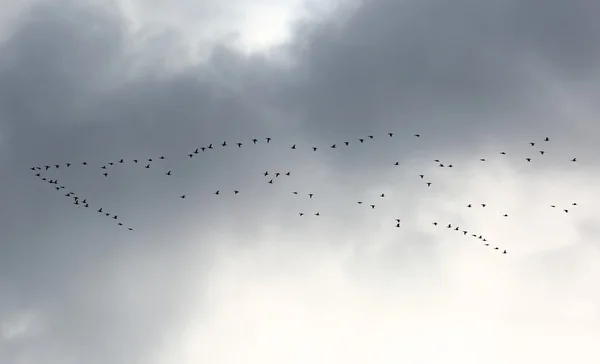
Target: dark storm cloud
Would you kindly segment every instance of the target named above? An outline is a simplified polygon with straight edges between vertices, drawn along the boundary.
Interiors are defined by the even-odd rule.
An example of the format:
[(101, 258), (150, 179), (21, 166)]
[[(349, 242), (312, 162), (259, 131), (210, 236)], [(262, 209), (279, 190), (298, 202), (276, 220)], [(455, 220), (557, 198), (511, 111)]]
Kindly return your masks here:
[(598, 68), (600, 27), (594, 19), (600, 5), (587, 1), (506, 1), (493, 3), (467, 0), (456, 2), (434, 1), (367, 1), (359, 9), (357, 15), (341, 26), (309, 26), (302, 36), (309, 47), (298, 47), (296, 54), (300, 57), (298, 74), (304, 76), (294, 88), (283, 94), (286, 107), (302, 115), (312, 134), (332, 139), (341, 134), (354, 135), (377, 131), (397, 130), (412, 134), (422, 130), (455, 143), (458, 139), (473, 145), (482, 134), (496, 133), (506, 138), (523, 131), (526, 137), (551, 133), (555, 135), (570, 128), (569, 121), (548, 118), (561, 107), (548, 100), (542, 85), (536, 83), (534, 71), (538, 68), (549, 68), (558, 81), (578, 82), (589, 81)]
[[(187, 269), (190, 244), (209, 245), (211, 228), (245, 232), (248, 245), (262, 222), (280, 219), (288, 199), (269, 199), (261, 173), (265, 170), (307, 175), (318, 171), (307, 156), (295, 156), (288, 150), (291, 143), (322, 147), (372, 133), (383, 139), (388, 131), (396, 132), (403, 145), (398, 149), (392, 144), (349, 155), (357, 169), (328, 151), (323, 164), (341, 174), (330, 177), (340, 185), (369, 179), (368, 172), (377, 172), (388, 162), (380, 157), (391, 151), (390, 164), (417, 145), (411, 134), (433, 135), (426, 144), (432, 154), (444, 146), (476, 147), (488, 132), (506, 139), (553, 134), (568, 130), (568, 122), (537, 117), (551, 114), (552, 103), (530, 95), (540, 89), (528, 72), (537, 62), (551, 69), (559, 80), (582, 81), (597, 70), (599, 27), (594, 18), (600, 5), (582, 0), (569, 2), (527, 1), (490, 4), (473, 1), (367, 2), (340, 29), (325, 24), (300, 26), (297, 40), (283, 50), (291, 54), (296, 65), (289, 69), (271, 64), (266, 56), (245, 57), (224, 46), (214, 49), (210, 62), (171, 73), (159, 66), (151, 73), (138, 70), (164, 62), (155, 52), (165, 48), (155, 43), (139, 53), (129, 51), (140, 40), (127, 32), (123, 19), (118, 13), (72, 2), (42, 3), (25, 16), (1, 49), (0, 61), (0, 124), (3, 177), (1, 220), (0, 276), (9, 282), (0, 302), (0, 314), (29, 306), (50, 313), (45, 323), (52, 334), (28, 348), (34, 362), (61, 363), (125, 363), (138, 362), (160, 338), (163, 329), (181, 313), (187, 282), (200, 279)], [(67, 199), (31, 176), (28, 166), (69, 161), (75, 165), (69, 170), (47, 174), (72, 190), (118, 215), (138, 230), (135, 236), (113, 228), (113, 224), (88, 217), (93, 211), (76, 211)], [(123, 158), (156, 158), (163, 153), (169, 159), (154, 164), (152, 170), (122, 168), (104, 180), (99, 166)], [(231, 147), (189, 161), (185, 155), (193, 148), (227, 139)], [(211, 191), (248, 191), (232, 213), (230, 204), (216, 203)], [(303, 178), (284, 187), (275, 186), (280, 192), (317, 186), (317, 182)], [(18, 351), (5, 350), (9, 363), (19, 362)], [(277, 153), (264, 144), (264, 136), (273, 136)], [(176, 196), (187, 192), (191, 201), (183, 207)], [(197, 240), (186, 236), (193, 225), (199, 230)], [(244, 152), (230, 149), (237, 140), (244, 142)], [(259, 138), (262, 144), (250, 150), (252, 137)], [(175, 172), (171, 179), (163, 175), (169, 168)], [(88, 159), (89, 169), (78, 165)], [(334, 186), (321, 192), (336, 193)]]

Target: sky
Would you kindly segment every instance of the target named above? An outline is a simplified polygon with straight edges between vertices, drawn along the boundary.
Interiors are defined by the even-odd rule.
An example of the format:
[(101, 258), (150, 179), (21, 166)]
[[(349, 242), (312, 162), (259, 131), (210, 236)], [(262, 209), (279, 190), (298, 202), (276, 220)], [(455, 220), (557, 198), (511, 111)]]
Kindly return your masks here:
[[(138, 363), (142, 364), (409, 363), (600, 363), (600, 208), (599, 122), (600, 70), (600, 3), (583, 0), (510, 0), (499, 2), (464, 0), (279, 1), (269, 0), (71, 1), (23, 0), (0, 3), (0, 281), (0, 364)], [(91, 206), (74, 205), (70, 191)], [(192, 152), (213, 143), (213, 150)]]

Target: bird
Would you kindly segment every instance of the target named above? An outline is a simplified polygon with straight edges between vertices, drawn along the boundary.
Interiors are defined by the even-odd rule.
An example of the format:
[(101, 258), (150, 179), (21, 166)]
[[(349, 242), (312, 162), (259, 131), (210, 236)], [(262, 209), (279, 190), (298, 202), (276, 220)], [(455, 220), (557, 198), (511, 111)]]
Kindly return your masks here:
[(344, 143), (347, 147), (349, 145), (349, 141), (345, 141)]
[(312, 193), (310, 193), (308, 194), (309, 198), (312, 198), (314, 194)]
[(550, 207), (555, 208), (557, 206), (553, 205), (550, 205)]
[(273, 184), (273, 179), (272, 179), (267, 183), (272, 184)]
[(199, 149), (197, 147), (193, 152), (194, 154), (198, 154), (199, 153)]
[(331, 148), (335, 149), (336, 148), (336, 144), (332, 144), (334, 145), (331, 145)]
[(268, 176), (269, 174), (268, 170), (267, 172), (266, 170), (264, 173), (264, 176)]
[(502, 155), (506, 155), (507, 154), (503, 151), (499, 153)]
[(209, 147), (205, 147), (209, 149), (213, 149), (213, 144), (212, 143), (207, 146)]
[(424, 175), (420, 174), (422, 175), (419, 175), (422, 180), (424, 177)]
[(320, 213), (318, 212), (313, 215), (317, 216), (320, 216)]
[(293, 191), (292, 193), (297, 195), (299, 193), (297, 191)]
[(362, 138), (357, 139), (359, 140), (359, 142), (363, 143), (364, 141), (364, 139)]
[(221, 190), (217, 190), (214, 194), (217, 195), (219, 195), (220, 191)]
[(227, 145), (227, 144), (225, 140), (222, 144), (222, 147), (226, 147)]
[(373, 205), (370, 205), (373, 210), (375, 207), (375, 205), (371, 204)]
[(82, 165), (87, 165), (87, 162), (83, 161), (85, 162), (82, 162)]
[(385, 195), (383, 192), (380, 196), (381, 198), (385, 197)]
[(275, 177), (279, 177), (280, 175), (279, 171), (278, 173), (277, 171), (275, 174)]
[(259, 141), (255, 138), (253, 139), (252, 140), (253, 144), (255, 144)]
[[(119, 162), (119, 163), (123, 164), (121, 163), (124, 163), (124, 159), (120, 159)], [(161, 159), (164, 159), (164, 157), (161, 157)]]
[(504, 249), (503, 254), (507, 254), (507, 250), (505, 250)]
[(575, 158), (574, 158), (570, 161), (575, 162), (578, 160)]
[(398, 228), (400, 228), (400, 223), (397, 223), (395, 227)]
[(547, 137), (543, 140), (545, 141), (549, 141), (549, 137)]
[(300, 211), (299, 216), (303, 216), (305, 214), (301, 212)]
[[(164, 156), (160, 156), (159, 159), (163, 160), (166, 158)], [(121, 162), (120, 161), (120, 163), (121, 163)]]
[(100, 168), (102, 169), (106, 169), (107, 167), (105, 165)]
[(243, 143), (239, 142), (237, 143), (236, 143), (239, 149), (240, 147), (241, 149), (242, 144)]
[(134, 229), (130, 227), (129, 228), (128, 226), (128, 230), (131, 231)]
[(533, 146), (536, 144), (534, 142), (530, 142), (530, 145)]
[(481, 158), (480, 161), (485, 162), (486, 160), (487, 159)]
[(371, 139), (374, 139), (374, 136), (372, 135), (367, 136)]
[(271, 139), (272, 138), (269, 137), (265, 138), (267, 143), (270, 143)]
[(185, 193), (184, 195), (181, 195), (180, 198), (185, 199), (186, 197)]
[(451, 224), (449, 224), (448, 223), (447, 228), (452, 228)]
[(296, 149), (296, 144), (295, 144), (291, 146), (291, 149)]
[(147, 164), (145, 167), (146, 169), (150, 168), (150, 164)]
[(117, 218), (118, 220), (118, 215), (114, 215), (112, 218), (116, 220)]
[(566, 213), (570, 212), (567, 210), (569, 209), (567, 209), (562, 210)]
[(508, 214), (504, 214), (503, 217), (508, 217)]
[(138, 163), (138, 160), (136, 159), (133, 160), (134, 163)]
[(451, 164), (450, 164), (446, 167), (451, 168), (454, 166)]
[(544, 155), (545, 152), (542, 150), (541, 150), (538, 152), (542, 155)]
[(465, 235), (469, 232), (467, 231), (462, 231), (464, 236)]
[(192, 158), (193, 156), (193, 154), (188, 154), (189, 158)]
[(291, 174), (291, 172), (286, 172), (285, 174), (286, 176), (290, 176)]
[(394, 133), (390, 133), (392, 132), (388, 133), (389, 137), (391, 137), (395, 134)]
[(313, 151), (316, 152), (318, 148), (316, 147), (312, 147)]
[(428, 187), (430, 187), (432, 183), (430, 182), (428, 182), (426, 183)]
[(395, 166), (399, 166), (399, 162), (398, 161), (394, 163)]
[(481, 204), (482, 207), (486, 207), (486, 204)]
[(414, 134), (415, 137), (420, 137), (420, 134)]
[(103, 174), (106, 178), (108, 175), (108, 173), (103, 173)]
[(238, 194), (240, 192), (238, 190), (234, 190), (234, 194)]
[(431, 223), (435, 226), (436, 226), (439, 224), (436, 222)]
[(102, 209), (102, 208), (101, 208), (96, 211), (100, 213), (103, 212)]
[(572, 205), (575, 206), (578, 204), (575, 202), (573, 202)]
[(470, 208), (472, 207), (472, 204), (468, 204), (467, 207)]
[(172, 172), (170, 169), (167, 173), (166, 171), (166, 175), (170, 175), (169, 176), (173, 174), (171, 174)]
[(531, 162), (531, 158), (526, 158), (524, 159), (528, 162)]
[(360, 201), (357, 201), (357, 204), (361, 204), (364, 202)]

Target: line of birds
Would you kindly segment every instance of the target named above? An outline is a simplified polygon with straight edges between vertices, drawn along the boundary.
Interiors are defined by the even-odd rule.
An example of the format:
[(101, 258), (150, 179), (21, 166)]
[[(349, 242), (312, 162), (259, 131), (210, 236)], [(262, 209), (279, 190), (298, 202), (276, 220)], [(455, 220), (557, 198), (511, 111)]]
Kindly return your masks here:
[[(68, 163), (53, 164), (55, 165), (48, 164), (41, 166), (35, 166), (29, 168), (32, 170), (39, 170), (60, 169), (61, 165), (67, 168), (72, 167), (72, 163), (66, 162)], [(186, 155), (191, 159), (202, 152), (214, 150), (216, 143), (210, 143), (209, 145), (196, 148)], [(115, 162), (112, 161), (104, 164), (99, 167), (103, 170), (103, 174), (106, 178), (108, 175), (107, 169), (113, 166), (126, 163), (125, 159), (122, 158)], [(149, 169), (155, 158), (148, 158), (144, 159), (132, 159), (132, 162), (136, 164), (144, 164), (144, 168)], [(340, 145), (350, 146), (350, 141), (343, 141), (345, 142), (332, 144), (328, 147), (331, 149), (336, 149)], [(361, 137), (356, 139), (361, 143), (363, 143), (367, 140), (375, 140), (375, 135), (369, 135), (366, 137)], [(440, 167), (446, 167), (453, 168), (452, 164), (445, 165), (437, 159), (434, 161), (438, 162)], [(271, 136), (265, 138), (266, 144), (270, 144), (272, 140)], [(298, 144), (292, 144), (289, 149), (299, 149)], [(222, 148), (229, 145), (226, 140), (220, 144)], [(387, 135), (390, 139), (396, 134), (390, 131)], [(162, 155), (155, 159), (161, 160), (165, 160), (166, 156)], [(245, 144), (241, 142), (234, 143), (240, 148)], [(544, 137), (543, 142), (550, 142), (550, 137)], [(320, 148), (316, 146), (312, 146), (311, 149), (315, 152)], [(259, 141), (255, 138), (251, 139), (253, 144), (257, 144)], [(84, 166), (88, 165), (88, 161), (84, 161), (79, 165)], [(534, 147), (537, 142), (529, 142), (530, 146)], [(532, 161), (531, 157), (523, 158), (528, 162)], [(542, 150), (539, 150), (540, 155), (544, 155), (546, 151)], [(486, 157), (478, 159), (482, 162), (487, 161)], [(577, 162), (577, 158), (573, 157), (570, 162)], [(414, 137), (420, 138), (422, 134), (414, 134)], [(507, 153), (501, 150), (500, 155), (506, 155)], [(397, 161), (394, 165), (399, 166), (401, 162)]]
[[(53, 165), (44, 165), (43, 167), (39, 166), (30, 167), (30, 170), (37, 172), (35, 176), (40, 177), (42, 180), (55, 185), (55, 189), (59, 191), (66, 186), (59, 185), (57, 180), (48, 179), (41, 174), (41, 171), (47, 171), (51, 169)], [(73, 204), (89, 208), (90, 206), (86, 199), (75, 195), (72, 191), (64, 195), (73, 198)], [(265, 171), (263, 175), (270, 178), (268, 183), (273, 184), (276, 178), (283, 175), (287, 176), (291, 176), (291, 172), (276, 172), (271, 174), (269, 171)], [(192, 159), (194, 156), (206, 151), (215, 149), (212, 143), (208, 145), (209, 146), (197, 148), (187, 155)], [(132, 159), (133, 163), (140, 164), (147, 162), (143, 167), (147, 169), (151, 168), (151, 164), (155, 159), (147, 157), (143, 163), (141, 159)], [(106, 170), (110, 167), (119, 164), (126, 164), (124, 157), (115, 162), (110, 162), (100, 167), (102, 170)], [(102, 213), (107, 217), (117, 220), (119, 215), (104, 212), (103, 208), (99, 208), (97, 212)], [(433, 160), (441, 167), (453, 168), (453, 164), (445, 164), (439, 159)], [(336, 149), (338, 145), (350, 146), (349, 140), (342, 143), (337, 143), (330, 145), (330, 149)], [(359, 143), (363, 143), (367, 140), (372, 140), (376, 138), (372, 135), (362, 138), (358, 138)], [(395, 217), (395, 228), (401, 227), (401, 220)], [(472, 234), (473, 237), (477, 237), (485, 242), (488, 240), (481, 235)], [(267, 144), (271, 143), (272, 138), (266, 137), (265, 139)], [(238, 149), (243, 146), (243, 142), (236, 142)], [(72, 163), (63, 163), (66, 168), (72, 167)], [(54, 169), (59, 170), (62, 164), (55, 164)], [(292, 144), (290, 149), (298, 149), (297, 144)], [(186, 199), (187, 194), (182, 194), (178, 196), (182, 199)], [(418, 174), (421, 180), (425, 179), (425, 174)], [(386, 134), (391, 138), (396, 134), (391, 132)], [(227, 147), (228, 145), (225, 140), (220, 147)], [(375, 209), (376, 204), (369, 204), (370, 209)], [(171, 177), (172, 171), (170, 170), (164, 174)], [(433, 184), (426, 180), (425, 185), (429, 187)], [(240, 190), (233, 190), (234, 195), (240, 194)], [(254, 138), (251, 143), (258, 144), (258, 139)], [(313, 145), (312, 149), (315, 153), (319, 148)], [(313, 216), (321, 216), (321, 212), (315, 212)], [(540, 155), (545, 155), (545, 150), (539, 150)], [(164, 155), (157, 158), (159, 160), (166, 160)], [(400, 161), (395, 161), (394, 166), (400, 166)], [(313, 199), (314, 193), (308, 193), (309, 198)], [(547, 143), (551, 140), (547, 137), (542, 140)], [(531, 147), (535, 146), (537, 142), (529, 142)], [(480, 158), (480, 162), (486, 162), (487, 158)], [(221, 195), (221, 190), (217, 190), (214, 194)], [(469, 203), (466, 208), (473, 208), (473, 204)], [(532, 158), (528, 157), (524, 159), (530, 163)], [(414, 137), (421, 138), (421, 134), (414, 134)], [(87, 166), (88, 162), (84, 161), (80, 165)], [(299, 212), (298, 216), (304, 216), (305, 212)], [(500, 155), (506, 155), (506, 152), (501, 150)], [(357, 201), (357, 204), (362, 205), (364, 201)], [(575, 163), (578, 158), (574, 158), (570, 160)], [(103, 172), (104, 177), (108, 176), (108, 172)], [(468, 231), (462, 230), (463, 234), (467, 235)], [(566, 208), (562, 210), (567, 213), (570, 211)], [(378, 197), (384, 198), (386, 194), (382, 194)], [(481, 206), (486, 207), (487, 203), (482, 203)], [(452, 228), (452, 224), (448, 224), (448, 228)], [(118, 225), (124, 226), (119, 220)], [(453, 229), (459, 231), (458, 226)], [(298, 191), (291, 192), (297, 195)], [(134, 229), (128, 226), (129, 231)], [(501, 215), (506, 218), (508, 214)], [(557, 205), (551, 205), (554, 209)], [(506, 249), (502, 252), (506, 255)], [(573, 207), (578, 204), (572, 203)], [(437, 222), (432, 223), (437, 226)], [(484, 245), (489, 246), (489, 242)], [(499, 246), (494, 249), (498, 250)]]
[[(64, 194), (65, 197), (70, 197), (73, 201), (73, 205), (86, 208), (91, 208), (91, 207), (87, 199), (79, 196), (74, 192), (71, 191)], [(57, 191), (66, 190), (66, 187), (63, 185), (59, 185), (58, 180), (54, 179), (49, 179), (40, 175), (40, 173), (36, 173), (36, 176), (40, 178), (41, 181), (54, 185), (54, 189)], [(99, 213), (104, 213), (105, 217), (109, 217), (114, 220), (118, 220), (118, 215), (106, 212), (104, 210), (101, 206), (97, 211)], [(117, 223), (118, 226), (125, 226), (120, 220)], [(133, 231), (133, 227), (127, 227), (128, 231)]]

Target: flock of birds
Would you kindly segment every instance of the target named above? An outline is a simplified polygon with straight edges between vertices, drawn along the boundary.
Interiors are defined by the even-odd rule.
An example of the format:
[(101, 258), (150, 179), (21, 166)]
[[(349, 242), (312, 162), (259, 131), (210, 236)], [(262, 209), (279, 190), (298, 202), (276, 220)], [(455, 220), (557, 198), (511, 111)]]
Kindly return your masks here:
[[(29, 167), (36, 177), (43, 181), (52, 185), (56, 191), (63, 191), (67, 188), (56, 179), (51, 179), (43, 175), (50, 170), (58, 170), (62, 168), (70, 168), (75, 165), (69, 162), (57, 164), (51, 164)], [(108, 170), (112, 167), (130, 162), (141, 165), (146, 169), (150, 169), (154, 160), (165, 160), (166, 156), (162, 155), (156, 158), (134, 159), (126, 161), (124, 158), (104, 164), (99, 167), (100, 171), (105, 178), (109, 176)], [(445, 228), (460, 232), (465, 236), (469, 235), (474, 238), (481, 240), (485, 246), (491, 246), (487, 239), (481, 233), (474, 233), (449, 223)], [(76, 207), (92, 208), (87, 199), (73, 192), (67, 192), (63, 195), (69, 198)], [(117, 214), (105, 211), (103, 207), (97, 207), (96, 212), (115, 221), (117, 225), (132, 231), (132, 227), (126, 227)], [(187, 154), (187, 158), (193, 158), (203, 153), (215, 150), (217, 144), (211, 144), (193, 149)], [(282, 176), (291, 176), (291, 172), (273, 172), (266, 171), (262, 174), (268, 178), (268, 184), (273, 184), (276, 179)], [(347, 147), (351, 144), (350, 140), (332, 144), (328, 148), (335, 149), (342, 147)], [(364, 143), (369, 140), (375, 140), (375, 135), (357, 138), (357, 143)], [(453, 164), (445, 164), (439, 158), (433, 161), (443, 168), (453, 168)], [(427, 187), (431, 187), (432, 182), (426, 179), (424, 174), (417, 175)], [(395, 217), (393, 226), (400, 229), (402, 220)], [(220, 142), (220, 148), (229, 147), (228, 141)], [(495, 245), (494, 250), (501, 250), (504, 255), (508, 251)], [(272, 140), (271, 136), (264, 138), (266, 144), (270, 144)], [(244, 143), (237, 141), (234, 145), (241, 149)], [(316, 152), (321, 148), (313, 145), (310, 150)], [(79, 165), (84, 167), (89, 165), (87, 161), (82, 161)], [(258, 144), (259, 140), (255, 138), (251, 140), (252, 145)], [(372, 209), (376, 209), (377, 203), (367, 204)], [(530, 163), (533, 158), (525, 156), (524, 161)], [(289, 147), (293, 150), (299, 149), (296, 143)], [(174, 173), (169, 169), (164, 175), (170, 176)], [(396, 133), (388, 132), (387, 137), (392, 138)], [(180, 194), (179, 199), (186, 199), (187, 194)], [(538, 149), (539, 156), (543, 156), (546, 152)], [(312, 199), (315, 193), (307, 193), (308, 198)], [(220, 196), (223, 191), (217, 190), (213, 193)], [(306, 212), (297, 212), (300, 217), (305, 216)], [(318, 211), (311, 214), (315, 216), (322, 216)], [(550, 142), (549, 137), (545, 137), (542, 142)], [(530, 147), (535, 147), (538, 143), (530, 142)], [(487, 203), (480, 203), (481, 208), (486, 208)], [(434, 220), (433, 226), (443, 225)], [(236, 195), (240, 193), (239, 189), (231, 192)], [(500, 151), (499, 155), (507, 155), (506, 151)], [(487, 158), (480, 158), (479, 162), (486, 162)], [(466, 208), (472, 208), (475, 204), (467, 204)], [(570, 208), (563, 208), (564, 213), (568, 213)], [(414, 134), (414, 138), (420, 138), (421, 134)], [(400, 166), (400, 162), (396, 161), (393, 166)], [(363, 201), (357, 201), (358, 205), (364, 205)], [(577, 162), (577, 158), (573, 157), (570, 161)], [(386, 198), (385, 194), (381, 194), (379, 198)], [(298, 195), (299, 191), (292, 191), (293, 194)], [(504, 213), (502, 217), (507, 218), (508, 214)], [(571, 206), (578, 206), (574, 201)], [(554, 209), (557, 205), (549, 205)]]

